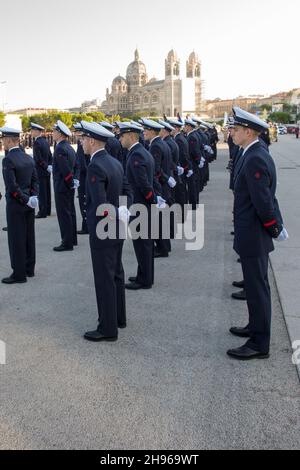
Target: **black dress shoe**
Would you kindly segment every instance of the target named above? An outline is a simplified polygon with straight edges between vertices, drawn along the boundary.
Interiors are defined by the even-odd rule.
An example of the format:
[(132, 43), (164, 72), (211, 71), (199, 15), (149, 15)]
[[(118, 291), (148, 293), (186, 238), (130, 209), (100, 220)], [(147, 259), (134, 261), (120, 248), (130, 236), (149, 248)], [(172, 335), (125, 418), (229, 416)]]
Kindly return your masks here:
[(5, 226), (2, 230), (6, 232), (8, 231), (8, 228), (6, 227)]
[(71, 248), (66, 247), (62, 245), (61, 246), (53, 248), (53, 251), (58, 252), (72, 251), (74, 250), (73, 247)]
[(18, 284), (22, 284), (27, 282), (27, 279), (21, 280), (17, 280), (12, 277), (10, 277), (2, 279), (2, 283), (8, 285)]
[(246, 295), (246, 291), (244, 290), (241, 291), (236, 293), (234, 293), (232, 294), (232, 298), (236, 300), (246, 301), (247, 299)]
[(27, 277), (30, 278), (34, 278), (35, 277), (35, 273), (26, 273)]
[(169, 253), (168, 252), (164, 253), (162, 253), (155, 251), (154, 256), (155, 259), (162, 258), (167, 258), (169, 257)]
[(142, 285), (138, 283), (134, 282), (132, 282), (128, 284), (125, 284), (125, 288), (128, 290), (135, 290), (133, 291), (140, 290), (145, 289), (145, 290), (153, 288), (151, 287), (153, 286), (148, 286)]
[(125, 323), (123, 324), (118, 324), (118, 328), (121, 329), (126, 329), (127, 328), (127, 324)]
[(90, 233), (88, 231), (80, 230), (82, 231), (77, 231), (77, 235), (87, 235)]
[(231, 235), (234, 236), (235, 234), (235, 232), (231, 232)]
[(234, 281), (232, 285), (235, 287), (239, 288), (244, 289), (245, 285), (245, 281), (244, 280), (239, 282)]
[(39, 214), (38, 213), (35, 217), (35, 219), (46, 219), (47, 217), (48, 216), (43, 216)]
[(136, 283), (137, 279), (137, 277), (131, 277), (128, 279), (130, 283)]
[(227, 354), (231, 357), (238, 360), (243, 360), (243, 361), (255, 359), (267, 359), (270, 357), (269, 353), (264, 353), (256, 351), (252, 349), (245, 345), (239, 348), (235, 349), (233, 349), (228, 351)]
[(251, 336), (250, 333), (250, 331), (248, 327), (242, 328), (237, 327), (233, 327), (230, 329), (230, 333), (234, 335), (239, 337), (243, 337), (247, 338)]
[(85, 339), (92, 342), (116, 342), (118, 339), (118, 337), (107, 337), (102, 334), (97, 330), (96, 331), (88, 332), (84, 335), (84, 339)]

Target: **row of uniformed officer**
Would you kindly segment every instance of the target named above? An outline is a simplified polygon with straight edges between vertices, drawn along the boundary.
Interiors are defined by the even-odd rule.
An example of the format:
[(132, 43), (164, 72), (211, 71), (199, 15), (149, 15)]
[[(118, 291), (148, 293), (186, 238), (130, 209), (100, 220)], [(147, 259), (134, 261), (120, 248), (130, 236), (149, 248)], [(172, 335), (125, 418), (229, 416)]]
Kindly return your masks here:
[(35, 210), (38, 205), (38, 195), (39, 189), (37, 172), (32, 158), (20, 149), (20, 131), (3, 126), (0, 130), (1, 131), (6, 155), (2, 163), (4, 181), (6, 192), (6, 210), (8, 234), (8, 241), (11, 264), (13, 271), (11, 276), (2, 280), (3, 284), (8, 284), (23, 283), (27, 282), (27, 277), (34, 277), (35, 273), (36, 252), (35, 247)]

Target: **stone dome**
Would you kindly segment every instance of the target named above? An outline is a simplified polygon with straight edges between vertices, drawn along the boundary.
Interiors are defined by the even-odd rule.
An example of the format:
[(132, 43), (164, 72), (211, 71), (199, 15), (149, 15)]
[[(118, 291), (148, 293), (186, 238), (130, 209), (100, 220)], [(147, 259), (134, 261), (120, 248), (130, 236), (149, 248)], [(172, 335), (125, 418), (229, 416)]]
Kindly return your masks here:
[(120, 76), (115, 77), (112, 83), (112, 86), (117, 86), (121, 85), (126, 84), (126, 79), (123, 77), (119, 75)]

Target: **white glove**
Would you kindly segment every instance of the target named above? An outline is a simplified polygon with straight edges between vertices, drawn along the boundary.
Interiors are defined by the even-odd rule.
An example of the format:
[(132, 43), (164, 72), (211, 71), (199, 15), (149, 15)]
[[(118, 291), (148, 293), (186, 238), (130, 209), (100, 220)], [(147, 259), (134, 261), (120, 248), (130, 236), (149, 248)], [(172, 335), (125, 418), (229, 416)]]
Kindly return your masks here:
[(188, 175), (187, 173), (187, 178), (191, 178), (189, 177), (193, 176), (194, 173), (193, 170), (189, 170)]
[(168, 184), (172, 189), (176, 187), (177, 184), (174, 178), (172, 177), (170, 177), (168, 181)]
[(283, 229), (278, 238), (276, 239), (275, 240), (279, 242), (283, 242), (288, 240), (289, 238), (289, 236), (287, 231), (283, 226)]
[(53, 169), (52, 165), (49, 165), (47, 169), (47, 171), (50, 173), (48, 174), (52, 174), (53, 170)]
[(79, 180), (75, 179), (73, 181), (74, 185), (72, 189), (76, 189), (75, 190), (79, 188), (80, 187), (80, 183)]
[(157, 203), (156, 207), (159, 209), (163, 209), (166, 208), (166, 200), (164, 200), (161, 196), (157, 196)]
[(38, 205), (38, 198), (37, 196), (34, 196), (30, 197), (28, 202), (27, 205), (29, 207), (32, 209), (37, 209)]
[(127, 207), (126, 206), (122, 206), (118, 208), (118, 216), (119, 220), (123, 221), (124, 223), (128, 223), (130, 219), (131, 214)]
[(201, 169), (205, 166), (205, 160), (202, 156), (199, 166), (200, 170)]
[(212, 155), (214, 153), (211, 147), (207, 145), (205, 145), (204, 148), (206, 152)]
[(184, 168), (180, 167), (182, 166), (177, 166), (177, 172), (178, 176), (182, 176), (184, 173)]

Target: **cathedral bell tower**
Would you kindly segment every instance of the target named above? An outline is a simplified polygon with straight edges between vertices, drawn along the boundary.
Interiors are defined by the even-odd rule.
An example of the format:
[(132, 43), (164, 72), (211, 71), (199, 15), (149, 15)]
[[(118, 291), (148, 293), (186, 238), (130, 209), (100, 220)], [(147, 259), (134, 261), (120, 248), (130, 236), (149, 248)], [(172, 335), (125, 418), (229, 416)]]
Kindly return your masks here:
[(169, 52), (165, 62), (165, 91), (164, 96), (164, 111), (167, 116), (176, 116), (178, 112), (181, 112), (181, 92), (180, 69), (180, 61), (175, 51), (173, 49)]

